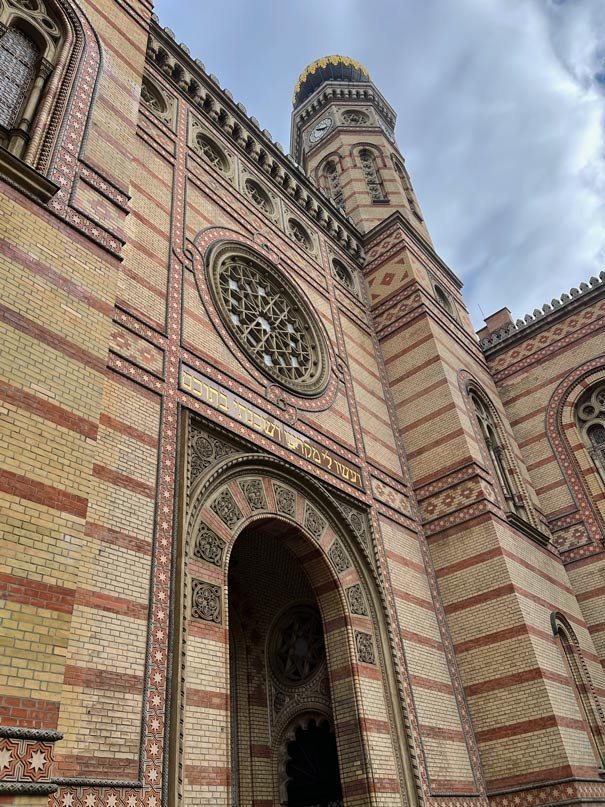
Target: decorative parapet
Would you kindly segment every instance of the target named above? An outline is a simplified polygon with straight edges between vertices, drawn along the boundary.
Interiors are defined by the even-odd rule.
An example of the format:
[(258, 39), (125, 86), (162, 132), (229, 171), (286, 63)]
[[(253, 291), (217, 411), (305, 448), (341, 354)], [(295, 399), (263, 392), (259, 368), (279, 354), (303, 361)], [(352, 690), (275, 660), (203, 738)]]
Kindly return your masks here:
[(186, 45), (176, 43), (173, 32), (168, 28), (160, 29), (158, 17), (153, 14), (153, 24), (148, 41), (147, 59), (165, 75), (188, 100), (245, 155), (252, 161), (290, 197), (292, 203), (307, 214), (345, 252), (359, 264), (363, 264), (363, 253), (358, 234), (351, 219), (338, 208), (330, 197), (301, 168), (290, 155), (285, 155), (281, 145), (273, 141), (269, 132), (261, 129), (256, 118), (248, 116), (243, 104), (235, 102), (229, 90), (221, 88), (217, 78), (206, 72), (203, 63), (198, 59), (193, 60)]
[(579, 299), (585, 305), (589, 298), (597, 295), (605, 289), (605, 271), (601, 271), (598, 277), (591, 277), (588, 283), (581, 283), (579, 288), (572, 288), (568, 294), (564, 293), (559, 299), (553, 298), (550, 304), (544, 304), (541, 309), (535, 309), (533, 314), (526, 314), (523, 319), (517, 319), (515, 323), (511, 319), (503, 325), (494, 329), (485, 328), (479, 331), (480, 340), (479, 344), (485, 355), (490, 355), (504, 347), (508, 348), (517, 336), (524, 338), (542, 327), (550, 325), (558, 319), (569, 314)]
[(57, 785), (51, 780), (54, 760), (54, 743), (64, 737), (58, 731), (4, 726), (0, 726), (0, 794), (45, 796), (57, 791)]

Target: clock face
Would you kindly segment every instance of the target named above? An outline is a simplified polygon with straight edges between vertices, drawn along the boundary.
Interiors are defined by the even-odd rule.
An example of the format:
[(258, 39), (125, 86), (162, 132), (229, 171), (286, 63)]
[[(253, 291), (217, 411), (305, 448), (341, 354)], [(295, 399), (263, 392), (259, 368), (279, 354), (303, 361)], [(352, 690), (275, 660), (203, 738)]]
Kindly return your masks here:
[(325, 117), (317, 123), (309, 135), (309, 142), (314, 143), (318, 141), (332, 128), (333, 122), (332, 117)]
[(395, 137), (394, 133), (386, 123), (385, 123), (380, 117), (378, 121), (381, 128), (388, 139), (391, 143), (395, 143)]

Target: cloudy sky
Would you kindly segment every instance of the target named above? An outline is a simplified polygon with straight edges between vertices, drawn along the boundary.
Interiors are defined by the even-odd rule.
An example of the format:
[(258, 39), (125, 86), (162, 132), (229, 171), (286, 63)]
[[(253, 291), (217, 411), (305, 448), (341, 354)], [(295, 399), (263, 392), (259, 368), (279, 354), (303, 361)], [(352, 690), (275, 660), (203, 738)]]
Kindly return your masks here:
[(223, 0), (219, 3), (188, 0), (157, 0), (155, 10), (161, 19), (220, 82), (288, 150), (292, 90), (303, 67), (321, 56), (338, 53), (360, 60), (398, 115), (396, 133), (437, 251), (465, 284), (465, 298), (476, 327), (481, 327), (483, 318), (506, 304), (516, 319), (605, 269), (605, 0)]

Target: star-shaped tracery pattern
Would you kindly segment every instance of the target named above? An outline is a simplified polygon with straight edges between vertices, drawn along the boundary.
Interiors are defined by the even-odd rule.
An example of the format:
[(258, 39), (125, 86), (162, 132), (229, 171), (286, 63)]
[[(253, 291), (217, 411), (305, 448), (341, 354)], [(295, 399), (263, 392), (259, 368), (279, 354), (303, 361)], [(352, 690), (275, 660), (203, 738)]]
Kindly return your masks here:
[(310, 607), (299, 607), (288, 612), (280, 621), (275, 631), (273, 657), (273, 665), (276, 672), (283, 682), (294, 686), (305, 683), (317, 672), (324, 659), (324, 642), (320, 618), (318, 613)]
[(261, 265), (241, 255), (231, 255), (222, 260), (215, 275), (219, 307), (229, 329), (257, 365), (286, 386), (306, 392), (313, 392), (322, 382), (325, 376), (319, 345), (320, 337), (305, 312), (305, 307), (292, 290), (287, 288), (285, 279), (280, 283)]

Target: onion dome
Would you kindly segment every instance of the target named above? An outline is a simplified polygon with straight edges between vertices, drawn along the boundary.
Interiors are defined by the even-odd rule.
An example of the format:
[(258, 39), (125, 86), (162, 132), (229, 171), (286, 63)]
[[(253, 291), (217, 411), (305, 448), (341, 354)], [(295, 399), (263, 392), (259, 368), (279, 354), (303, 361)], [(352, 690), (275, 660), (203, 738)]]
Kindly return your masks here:
[(296, 109), (325, 82), (332, 81), (357, 82), (370, 82), (370, 76), (365, 67), (358, 62), (345, 56), (337, 55), (332, 55), (317, 60), (308, 66), (301, 74), (296, 84), (293, 96), (293, 105)]

